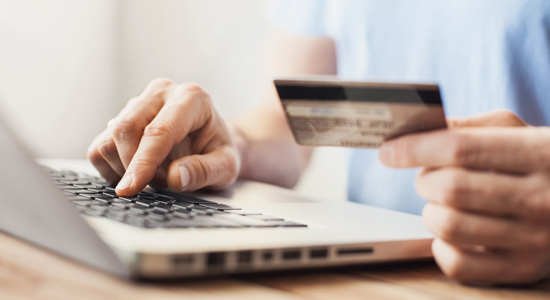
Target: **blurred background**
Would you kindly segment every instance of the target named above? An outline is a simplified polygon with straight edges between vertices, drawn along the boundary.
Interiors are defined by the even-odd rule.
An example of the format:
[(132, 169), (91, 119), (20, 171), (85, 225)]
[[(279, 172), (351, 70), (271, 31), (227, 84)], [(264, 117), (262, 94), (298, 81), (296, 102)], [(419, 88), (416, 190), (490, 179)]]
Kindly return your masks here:
[[(269, 21), (269, 13), (272, 3), (268, 0), (98, 0), (90, 1), (78, 0), (0, 0), (0, 93), (4, 99), (3, 105), (18, 122), (19, 131), (24, 133), (26, 140), (31, 141), (40, 157), (55, 158), (85, 158), (85, 151), (93, 139), (119, 111), (131, 97), (140, 93), (149, 81), (157, 77), (169, 77), (178, 82), (195, 81), (201, 84), (211, 95), (217, 109), (223, 117), (228, 118), (255, 104), (262, 92), (262, 61), (266, 40), (272, 27)], [(342, 200), (346, 198), (346, 177), (342, 154), (338, 148), (318, 148), (308, 169), (295, 189), (302, 194), (325, 199)]]

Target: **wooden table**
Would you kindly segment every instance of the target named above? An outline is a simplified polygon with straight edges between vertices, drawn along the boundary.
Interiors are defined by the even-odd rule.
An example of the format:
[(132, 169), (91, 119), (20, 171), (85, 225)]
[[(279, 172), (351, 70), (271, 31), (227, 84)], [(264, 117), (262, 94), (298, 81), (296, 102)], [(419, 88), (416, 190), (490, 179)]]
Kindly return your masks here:
[(130, 282), (57, 255), (0, 232), (0, 300), (13, 299), (137, 299), (235, 299), (239, 300), (254, 299), (334, 299), (338, 300), (351, 299), (550, 299), (550, 278), (533, 286), (518, 288), (485, 288), (464, 286), (446, 278), (433, 262), (402, 263), (398, 264), (341, 268), (335, 269), (286, 272), (267, 274), (255, 274), (223, 277), (207, 279), (181, 280), (166, 282)]

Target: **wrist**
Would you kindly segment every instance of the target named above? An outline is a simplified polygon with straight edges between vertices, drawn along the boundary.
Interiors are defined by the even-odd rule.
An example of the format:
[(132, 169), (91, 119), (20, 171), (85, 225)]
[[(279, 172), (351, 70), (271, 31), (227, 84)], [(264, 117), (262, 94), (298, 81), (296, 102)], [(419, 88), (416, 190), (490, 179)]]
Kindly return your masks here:
[(248, 140), (241, 130), (236, 126), (229, 122), (227, 122), (227, 126), (234, 148), (238, 151), (236, 151), (238, 163), (238, 178), (246, 177), (247, 168), (246, 159), (247, 155), (246, 154), (248, 150), (248, 144), (249, 144)]

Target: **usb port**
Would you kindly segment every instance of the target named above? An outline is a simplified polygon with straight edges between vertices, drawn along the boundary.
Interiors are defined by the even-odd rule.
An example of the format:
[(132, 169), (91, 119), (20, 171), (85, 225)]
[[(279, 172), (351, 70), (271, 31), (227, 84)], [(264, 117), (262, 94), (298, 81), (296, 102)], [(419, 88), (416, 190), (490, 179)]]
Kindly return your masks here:
[(223, 268), (223, 267), (225, 263), (225, 253), (223, 252), (211, 252), (213, 253), (208, 253), (207, 258), (207, 264), (209, 269), (212, 268), (216, 269), (219, 268)]
[(346, 255), (367, 254), (372, 254), (373, 252), (373, 248), (371, 247), (367, 247), (363, 248), (354, 248), (340, 249), (336, 252), (341, 256)]
[(315, 259), (319, 259), (326, 258), (328, 255), (328, 250), (326, 249), (314, 249), (310, 251), (310, 258)]
[(289, 251), (284, 251), (282, 256), (283, 258), (283, 260), (296, 260), (300, 259), (301, 255), (301, 251), (299, 250), (287, 250)]
[(268, 262), (272, 261), (274, 256), (273, 254), (274, 253), (270, 251), (268, 252), (264, 252), (262, 253), (262, 257), (263, 261)]
[(241, 264), (250, 264), (252, 260), (252, 251), (241, 251), (243, 252), (238, 252), (237, 259), (238, 263)]

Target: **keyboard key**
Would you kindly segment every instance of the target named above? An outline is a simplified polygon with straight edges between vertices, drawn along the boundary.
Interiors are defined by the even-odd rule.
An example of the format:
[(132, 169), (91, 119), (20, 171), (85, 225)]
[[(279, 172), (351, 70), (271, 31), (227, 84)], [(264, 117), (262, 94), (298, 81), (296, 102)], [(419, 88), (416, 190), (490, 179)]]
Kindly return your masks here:
[(149, 210), (152, 210), (144, 206), (137, 204), (133, 204), (133, 206), (130, 206), (129, 211), (136, 213), (142, 214), (146, 214)]
[(97, 193), (98, 194), (102, 194), (103, 191), (105, 191), (101, 189), (87, 188), (88, 191)]
[(91, 207), (90, 208), (97, 211), (101, 212), (102, 214), (106, 212), (108, 208), (107, 206), (100, 205), (94, 204), (89, 206)]
[(175, 211), (171, 213), (171, 216), (179, 218), (188, 219), (193, 218), (191, 217), (197, 216), (197, 214), (196, 212), (188, 211)]
[(200, 204), (200, 206), (202, 206), (213, 209), (224, 210), (240, 210), (240, 208), (238, 208), (223, 204)]
[(63, 180), (59, 180), (59, 182), (69, 185), (89, 185), (89, 182), (83, 181), (78, 181), (62, 179)]
[(172, 204), (172, 206), (177, 208), (178, 209), (190, 209), (195, 206), (194, 204), (181, 202), (176, 202), (178, 203)]
[(145, 220), (147, 220), (143, 217), (136, 216), (132, 215), (127, 215), (126, 219), (124, 220), (124, 224), (125, 223), (132, 226), (141, 227), (145, 227)]
[(241, 209), (242, 210), (227, 211), (230, 213), (241, 215), (249, 216), (256, 215), (262, 215), (262, 213), (252, 211)]
[(301, 224), (289, 221), (280, 221), (270, 222), (272, 221), (268, 222), (271, 224), (275, 224), (279, 227), (308, 227), (307, 225), (303, 224)]
[(198, 204), (218, 204), (215, 202), (211, 201), (197, 198), (193, 197), (185, 196), (180, 196), (176, 198), (176, 201), (181, 201), (189, 203)]
[(267, 215), (251, 215), (250, 218), (260, 219), (266, 221), (284, 221), (284, 219), (283, 218)]
[(106, 204), (110, 203), (109, 199), (111, 198), (94, 197), (93, 200), (99, 201), (103, 203), (107, 203)]
[(96, 210), (92, 209), (85, 209), (80, 211), (80, 213), (81, 213), (88, 216), (95, 217), (100, 217), (104, 214), (102, 213), (104, 212)]
[(167, 213), (168, 212), (178, 209), (178, 207), (173, 207), (172, 205), (168, 204), (156, 204), (153, 208), (154, 210), (163, 212)]
[(225, 227), (229, 228), (238, 227), (247, 227), (245, 226), (229, 220), (225, 220), (213, 217), (199, 215), (193, 218), (193, 219), (205, 224), (209, 226), (210, 227)]
[(103, 215), (107, 218), (112, 220), (121, 222), (125, 220), (126, 214), (123, 212), (118, 212), (109, 210)]
[(133, 205), (135, 205), (135, 204), (128, 202), (113, 202), (112, 201), (111, 206), (119, 208), (128, 209)]
[(107, 195), (102, 193), (100, 193), (92, 196), (95, 198), (97, 198), (106, 199), (110, 201), (114, 201), (115, 200), (119, 201), (119, 198), (116, 198), (111, 195)]
[(137, 200), (137, 198), (135, 197), (118, 197), (121, 199), (125, 201), (132, 202), (134, 202), (134, 204)]
[(244, 216), (233, 214), (225, 214), (223, 215), (217, 215), (212, 219), (220, 219), (226, 221), (231, 221), (239, 224), (243, 226), (252, 227), (276, 227), (279, 225), (269, 222)]
[(144, 224), (146, 228), (160, 228), (164, 227), (164, 223), (156, 220), (146, 219)]
[(225, 212), (223, 211), (218, 210), (204, 207), (200, 206), (193, 206), (192, 208), (191, 206), (191, 211), (193, 211), (199, 214), (208, 215), (221, 214), (225, 214)]
[(168, 204), (175, 204), (176, 202), (176, 200), (175, 199), (171, 199), (155, 197), (154, 200), (159, 203)]
[(107, 197), (106, 197), (110, 202), (114, 203), (118, 203), (131, 204), (132, 202), (121, 198)]
[(68, 192), (82, 190), (82, 188), (73, 186), (69, 186), (65, 185), (62, 187), (61, 187), (63, 190)]
[(118, 194), (117, 196), (116, 192), (109, 190), (104, 190), (103, 189), (102, 194), (109, 195), (113, 197), (118, 197)]
[(199, 228), (204, 227), (208, 227), (207, 225), (202, 223), (195, 220), (174, 219), (173, 219), (166, 224), (166, 227), (171, 228), (195, 228), (193, 227)]
[(77, 205), (82, 206), (88, 206), (94, 203), (92, 200), (73, 200), (72, 202)]
[(62, 192), (64, 196), (69, 197), (69, 199), (73, 198), (74, 197), (79, 197), (73, 193), (68, 192), (64, 191)]
[(97, 192), (83, 189), (75, 190), (69, 189), (65, 189), (65, 191), (76, 194), (97, 194)]
[(93, 197), (98, 195), (96, 194), (77, 194), (81, 197), (85, 197), (92, 200), (95, 198)]
[(150, 219), (152, 219), (160, 221), (164, 221), (168, 219), (167, 216), (163, 213), (156, 211), (152, 211), (148, 213), (147, 217)]
[(106, 186), (102, 184), (98, 183), (90, 182), (90, 185), (96, 188), (105, 190), (106, 188)]
[(144, 206), (152, 206), (157, 203), (153, 200), (143, 199), (138, 198), (136, 201), (136, 203)]

